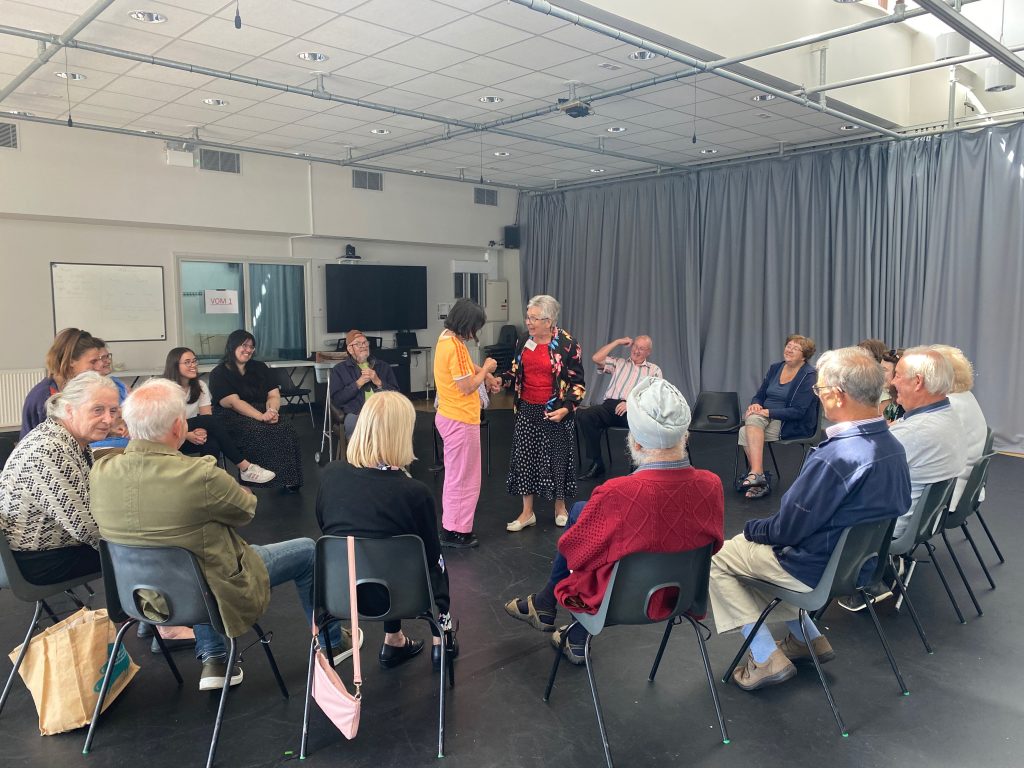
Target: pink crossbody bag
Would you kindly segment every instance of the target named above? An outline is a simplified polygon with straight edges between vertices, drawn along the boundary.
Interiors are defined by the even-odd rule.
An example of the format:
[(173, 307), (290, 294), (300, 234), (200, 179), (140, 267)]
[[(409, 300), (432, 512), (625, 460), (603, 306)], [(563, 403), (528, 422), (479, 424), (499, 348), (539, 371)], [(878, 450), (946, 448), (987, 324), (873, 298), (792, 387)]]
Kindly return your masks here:
[(359, 727), (361, 704), (361, 676), (358, 616), (356, 588), (355, 543), (353, 536), (347, 536), (351, 625), (353, 647), (354, 693), (350, 693), (333, 666), (331, 659), (327, 658), (319, 644), (319, 632), (314, 620), (312, 631), (317, 643), (311, 693), (320, 708), (346, 738), (353, 739), (356, 735)]

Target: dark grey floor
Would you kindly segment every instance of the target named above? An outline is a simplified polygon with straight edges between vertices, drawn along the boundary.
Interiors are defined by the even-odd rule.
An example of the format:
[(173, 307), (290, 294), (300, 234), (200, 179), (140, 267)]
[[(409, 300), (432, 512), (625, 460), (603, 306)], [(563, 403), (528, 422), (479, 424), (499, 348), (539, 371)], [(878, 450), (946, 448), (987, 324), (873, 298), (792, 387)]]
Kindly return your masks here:
[[(677, 627), (655, 684), (645, 679), (662, 631), (657, 627), (610, 629), (594, 641), (595, 664), (613, 755), (620, 766), (676, 765), (903, 766), (1021, 766), (1024, 668), (1017, 660), (1014, 612), (1024, 604), (1018, 500), (1024, 489), (1021, 460), (999, 456), (993, 461), (985, 514), (1009, 560), (992, 568), (999, 589), (989, 591), (976, 561), (959, 534), (952, 536), (986, 613), (978, 619), (959, 583), (953, 585), (969, 623), (958, 624), (938, 581), (927, 565), (914, 581), (912, 593), (936, 651), (927, 656), (906, 613), (895, 615), (890, 600), (879, 612), (912, 694), (902, 697), (867, 617), (833, 608), (822, 623), (838, 655), (826, 670), (850, 731), (848, 740), (840, 737), (812, 667), (783, 686), (752, 694), (717, 684), (733, 743), (722, 745), (694, 637), (688, 627)], [(504, 615), (502, 602), (534, 590), (544, 582), (558, 533), (550, 506), (540, 506), (539, 525), (516, 535), (505, 533), (504, 524), (516, 515), (519, 502), (504, 493), (511, 412), (492, 412), (493, 474), (485, 480), (476, 526), (480, 549), (449, 554), (454, 614), (462, 621), (456, 688), (450, 692), (446, 764), (454, 766), (598, 766), (604, 761), (584, 670), (564, 664), (550, 704), (540, 700), (553, 655), (547, 637)], [(119, 766), (137, 764), (152, 768), (204, 764), (217, 698), (196, 689), (198, 666), (185, 651), (177, 654), (187, 683), (179, 689), (162, 661), (132, 637), (129, 650), (143, 669), (103, 718), (91, 755), (80, 755), (85, 731), (40, 738), (31, 698), (19, 681), (0, 719), (4, 766)], [(435, 762), (437, 683), (426, 654), (400, 668), (383, 672), (374, 660), (382, 635), (379, 625), (367, 625), (363, 721), (357, 740), (348, 743), (319, 712), (313, 714), (310, 765), (427, 766)], [(277, 766), (296, 758), (300, 734), (308, 634), (294, 590), (280, 587), (262, 624), (274, 632), (273, 647), (293, 697), (282, 700), (259, 650), (245, 654), (245, 683), (230, 696), (218, 756), (220, 766)], [(257, 519), (244, 534), (253, 544), (318, 534), (313, 510), (317, 481), (311, 426), (296, 416), (307, 449), (307, 484), (299, 497), (261, 493)], [(748, 502), (726, 488), (726, 535), (736, 534), (748, 517), (768, 515), (777, 507), (779, 494)], [(6, 651), (19, 643), (32, 609), (0, 591), (0, 647)], [(695, 463), (727, 477), (733, 467), (728, 438), (694, 437)], [(412, 473), (441, 493), (427, 468), (431, 463), (429, 415), (420, 413), (416, 441), (420, 458)], [(740, 643), (736, 635), (712, 638), (708, 644), (714, 670), (720, 675)], [(792, 447), (779, 450), (786, 485), (795, 471), (800, 453)], [(986, 539), (980, 545), (989, 565), (997, 563)], [(426, 627), (411, 627), (413, 636), (427, 637)], [(616, 471), (625, 471), (625, 458), (616, 459)], [(581, 497), (590, 493), (593, 485), (581, 484)]]

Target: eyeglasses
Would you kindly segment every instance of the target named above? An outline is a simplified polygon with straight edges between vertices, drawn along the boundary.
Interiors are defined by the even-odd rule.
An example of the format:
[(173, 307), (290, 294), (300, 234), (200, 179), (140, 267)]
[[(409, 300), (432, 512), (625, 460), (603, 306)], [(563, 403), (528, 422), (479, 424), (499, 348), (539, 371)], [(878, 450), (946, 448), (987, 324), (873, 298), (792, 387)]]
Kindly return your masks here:
[(369, 345), (367, 341), (358, 341), (350, 344), (351, 347), (356, 348), (367, 348)]
[(184, 360), (184, 359), (179, 361), (179, 364), (188, 367), (196, 367), (198, 364), (198, 360), (193, 358), (194, 359)]
[(246, 350), (252, 351), (255, 350), (255, 345), (251, 343), (245, 343), (241, 345), (240, 344), (240, 348)]
[(816, 396), (820, 396), (824, 392), (828, 390), (835, 390), (841, 392), (845, 392), (841, 387), (833, 385), (826, 385), (822, 386), (816, 385), (812, 385), (812, 391)]
[(109, 354), (102, 355), (98, 358), (100, 362), (108, 362), (112, 361), (112, 354), (108, 353)]
[(533, 316), (527, 315), (524, 320), (529, 323), (536, 323), (541, 322), (547, 318), (542, 317), (538, 316)]

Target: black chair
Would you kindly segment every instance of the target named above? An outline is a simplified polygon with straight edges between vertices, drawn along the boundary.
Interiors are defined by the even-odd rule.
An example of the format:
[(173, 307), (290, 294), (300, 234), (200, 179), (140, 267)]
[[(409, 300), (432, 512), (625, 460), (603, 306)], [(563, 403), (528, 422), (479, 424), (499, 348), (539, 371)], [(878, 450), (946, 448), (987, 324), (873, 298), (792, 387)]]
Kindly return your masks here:
[[(310, 399), (311, 390), (307, 388), (301, 388), (296, 386), (287, 370), (283, 368), (273, 368), (274, 383), (280, 386), (280, 397), (286, 405), (307, 405), (312, 425), (316, 427)], [(291, 417), (294, 418), (294, 412)]]
[[(995, 540), (995, 539), (981, 513), (979, 500), (979, 508), (975, 509), (975, 515), (982, 526), (1001, 564), (1005, 563), (1005, 559)], [(994, 435), (990, 427), (987, 431), (987, 436), (983, 451), (983, 455), (993, 454)]]
[[(113, 643), (95, 709), (83, 749), (83, 754), (89, 753), (119, 649), (129, 628), (140, 621), (160, 626), (191, 626), (195, 624), (210, 624), (218, 633), (225, 634), (218, 605), (195, 556), (188, 550), (176, 547), (151, 547), (117, 544), (101, 539), (100, 554), (104, 578), (108, 615), (113, 622), (122, 624)], [(229, 638), (227, 665), (206, 766), (211, 768), (215, 756), (232, 674), (238, 654), (236, 638)], [(142, 613), (138, 593), (143, 590), (157, 593), (167, 606), (167, 615), (160, 620)], [(289, 695), (269, 645), (270, 640), (257, 623), (252, 626), (262, 644), (282, 695), (287, 699)], [(182, 679), (158, 631), (153, 633), (167, 662), (179, 685)]]
[[(596, 614), (570, 612), (575, 620), (571, 626), (582, 625), (589, 633), (584, 646), (585, 662), (607, 765), (611, 768), (612, 760), (602, 711), (596, 686), (591, 653), (592, 639), (607, 627), (619, 625), (645, 625), (666, 622), (665, 630), (648, 679), (653, 683), (674, 624), (687, 620), (695, 631), (724, 744), (729, 744), (729, 739), (700, 625), (694, 617), (706, 614), (708, 599), (708, 586), (712, 549), (710, 544), (702, 548), (678, 553), (634, 553), (615, 563), (601, 606)], [(648, 617), (648, 606), (653, 596), (664, 588), (678, 589), (675, 607), (666, 619), (653, 620)], [(556, 655), (544, 696), (545, 701), (549, 700), (569, 632), (568, 628), (561, 635), (561, 646)]]
[[(605, 391), (611, 380), (611, 375), (604, 373), (604, 365), (597, 365), (594, 374), (583, 401), (580, 406), (581, 410), (591, 407), (593, 403), (603, 402)], [(628, 427), (610, 426), (604, 429), (604, 443), (608, 456), (608, 468), (614, 468), (614, 455), (612, 450), (610, 433), (614, 431), (623, 435), (628, 435)], [(582, 440), (578, 426), (575, 430), (577, 447), (577, 456), (580, 457), (579, 466), (583, 465), (580, 440)]]
[[(422, 540), (415, 535), (407, 534), (388, 538), (356, 538), (356, 570), (359, 620), (378, 622), (414, 619), (424, 620), (443, 638), (443, 632), (434, 617), (434, 599)], [(319, 622), (321, 629), (331, 620), (350, 618), (347, 537), (323, 536), (316, 543), (314, 586), (314, 609), (317, 616), (329, 615), (326, 622), (322, 617)], [(454, 666), (446, 653), (442, 653), (439, 693), (438, 758), (444, 757), (445, 714), (445, 680), (454, 688)], [(300, 754), (300, 759), (306, 759), (315, 645), (311, 639)], [(387, 595), (381, 612), (364, 613), (362, 589), (364, 585), (378, 593)]]
[(0, 468), (1, 470), (12, 453), (17, 444), (14, 439), (4, 436), (0, 436)]
[(969, 519), (976, 514), (981, 502), (981, 494), (987, 482), (990, 461), (994, 453), (990, 453), (985, 455), (974, 465), (955, 509), (951, 509), (946, 516), (941, 534), (948, 550), (969, 591), (969, 585), (945, 531), (957, 528), (961, 529), (970, 545), (992, 589), (997, 587), (982, 557), (968, 526)]
[[(851, 526), (843, 531), (820, 579), (810, 592), (797, 592), (764, 580), (739, 576), (739, 581), (774, 597), (761, 614), (721, 680), (727, 684), (732, 678), (733, 671), (743, 658), (758, 631), (773, 609), (782, 601), (798, 608), (802, 639), (806, 645), (843, 738), (849, 734), (831, 692), (812, 644), (807, 639), (803, 624), (808, 614), (822, 615), (833, 599), (841, 596), (858, 594), (864, 602), (903, 694), (909, 693), (873, 607), (874, 599), (867, 590), (867, 586), (879, 582), (888, 564), (888, 552), (896, 522), (895, 518)], [(874, 569), (865, 586), (857, 584), (862, 569), (872, 558), (876, 558)]]
[[(737, 434), (742, 423), (742, 419), (737, 392), (704, 391), (699, 394), (693, 408), (689, 429), (689, 433), (730, 434)], [(691, 440), (688, 444), (688, 452), (692, 461), (694, 457)]]
[(99, 572), (49, 585), (39, 585), (33, 584), (25, 579), (10, 549), (8, 540), (4, 534), (0, 533), (0, 589), (9, 589), (15, 597), (22, 601), (35, 604), (34, 612), (12, 670), (0, 695), (0, 713), (2, 711), (28, 648), (30, 640), (44, 609), (54, 625), (60, 620), (47, 603), (47, 599), (66, 593), (80, 608), (85, 606), (70, 590), (79, 586), (85, 586), (90, 597), (94, 594), (88, 582), (102, 578)]
[(821, 413), (820, 400), (815, 396), (813, 403), (815, 414), (814, 423), (818, 426), (813, 434), (795, 438), (783, 439), (774, 442), (767, 442), (766, 446), (768, 450), (778, 478), (781, 483), (781, 473), (777, 463), (773, 445), (783, 446), (788, 445), (799, 445), (802, 450), (802, 458), (797, 473), (798, 475), (802, 468), (810, 449), (818, 445), (825, 437), (824, 429), (821, 425)]

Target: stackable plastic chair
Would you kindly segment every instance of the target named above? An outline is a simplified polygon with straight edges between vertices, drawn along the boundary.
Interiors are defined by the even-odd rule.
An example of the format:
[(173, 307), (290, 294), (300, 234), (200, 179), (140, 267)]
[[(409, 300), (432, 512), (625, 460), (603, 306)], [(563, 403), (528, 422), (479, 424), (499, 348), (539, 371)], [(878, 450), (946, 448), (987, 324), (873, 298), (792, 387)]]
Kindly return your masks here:
[[(1001, 564), (1005, 563), (1005, 559), (981, 513), (979, 500), (979, 508), (975, 508), (975, 515), (986, 534)], [(993, 433), (990, 427), (987, 431), (987, 436), (983, 451), (983, 455), (993, 454)]]
[(280, 368), (273, 369), (275, 383), (279, 386), (281, 399), (288, 405), (296, 404), (301, 405), (306, 404), (313, 428), (316, 427), (310, 398), (311, 390), (306, 388), (297, 387), (286, 369)]
[[(699, 394), (693, 408), (689, 433), (737, 434), (742, 424), (742, 417), (740, 412), (738, 396), (736, 392), (706, 391)], [(687, 446), (692, 462), (693, 458), (692, 442)]]
[[(724, 743), (728, 744), (729, 740), (703, 637), (694, 615), (701, 616), (706, 613), (712, 548), (711, 544), (699, 549), (675, 553), (634, 553), (615, 563), (601, 606), (595, 615), (570, 611), (574, 620), (570, 628), (580, 623), (589, 633), (585, 643), (585, 662), (607, 765), (613, 766), (602, 710), (598, 696), (591, 654), (592, 640), (606, 628), (618, 625), (646, 625), (666, 622), (664, 634), (648, 679), (653, 683), (674, 624), (686, 621), (694, 628)], [(653, 620), (648, 617), (648, 606), (654, 595), (666, 588), (675, 588), (678, 592), (675, 605), (670, 615), (663, 619)], [(561, 646), (556, 655), (544, 696), (545, 701), (549, 700), (569, 632), (567, 628), (561, 635)]]

